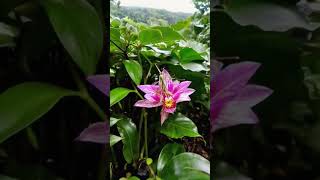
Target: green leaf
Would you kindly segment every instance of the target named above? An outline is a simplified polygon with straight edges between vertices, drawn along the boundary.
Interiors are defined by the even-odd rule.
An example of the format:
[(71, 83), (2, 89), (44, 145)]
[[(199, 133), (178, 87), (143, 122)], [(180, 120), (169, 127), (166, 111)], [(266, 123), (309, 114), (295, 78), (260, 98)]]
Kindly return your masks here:
[(240, 173), (234, 168), (230, 166), (230, 165), (225, 162), (218, 162), (215, 168), (215, 176), (217, 179), (230, 180), (252, 180), (251, 178), (247, 177)]
[(120, 30), (117, 28), (112, 28), (111, 26), (110, 31), (110, 40), (111, 40), (119, 46), (120, 44), (120, 35), (121, 37)]
[(9, 177), (4, 175), (0, 175), (0, 180), (17, 180), (17, 179)]
[(173, 42), (177, 40), (183, 40), (184, 38), (176, 31), (169, 27), (156, 27), (153, 29), (157, 29), (161, 31), (164, 43), (165, 42)]
[(162, 176), (159, 176), (163, 179), (187, 180), (209, 180), (210, 178), (210, 162), (206, 159), (199, 155), (194, 153), (190, 153), (186, 152), (187, 153), (183, 153), (179, 154), (172, 158), (172, 159), (164, 168), (162, 172)]
[(191, 119), (188, 118), (180, 113), (178, 113), (170, 117), (166, 120), (162, 126), (160, 131), (161, 133), (166, 135), (171, 138), (193, 137), (198, 137), (202, 136), (198, 133), (198, 130), (196, 126)]
[(150, 165), (154, 162), (153, 161), (151, 158), (147, 158), (146, 161), (147, 165), (151, 166)]
[(0, 47), (11, 47), (15, 45), (14, 39), (17, 35), (18, 33), (17, 29), (13, 27), (8, 25), (1, 22), (0, 23)]
[(158, 159), (157, 168), (158, 175), (161, 176), (162, 172), (163, 169), (170, 160), (175, 156), (181, 153), (185, 152), (183, 145), (174, 143), (175, 144), (171, 143), (172, 144), (166, 144), (162, 150), (161, 151)]
[(182, 29), (190, 27), (191, 21), (191, 20), (189, 17), (188, 19), (180, 21), (179, 21), (175, 24), (171, 25), (172, 28), (177, 31), (184, 30)]
[(110, 120), (110, 127), (111, 127), (117, 123), (117, 122), (121, 120), (117, 118), (111, 117)]
[(318, 24), (312, 24), (307, 21), (297, 10), (296, 6), (283, 6), (279, 4), (270, 1), (256, 0), (239, 0), (226, 4), (226, 12), (238, 23), (242, 25), (255, 25), (266, 31), (286, 31), (292, 28), (298, 27), (313, 31), (320, 25)]
[(48, 84), (35, 82), (28, 82), (26, 83), (20, 84), (10, 88), (1, 94), (0, 95), (0, 135), (0, 142), (2, 142), (11, 136), (30, 125), (32, 123), (50, 110), (61, 98), (65, 96), (73, 95), (76, 94), (72, 91)]
[(123, 119), (118, 122), (117, 125), (119, 133), (123, 140), (122, 139), (123, 145), (123, 155), (127, 163), (131, 163), (139, 157), (138, 146), (139, 148), (138, 135), (138, 134), (136, 126), (131, 120), (126, 118), (127, 119)]
[(158, 43), (163, 41), (163, 38), (160, 30), (152, 29), (144, 29), (146, 30), (142, 30), (139, 34), (139, 39), (140, 41), (143, 45), (152, 44)]
[(138, 62), (134, 60), (127, 60), (123, 61), (123, 62), (128, 73), (130, 77), (134, 82), (137, 85), (139, 85), (141, 81), (143, 72), (142, 67), (139, 63), (140, 62)]
[(204, 64), (200, 63), (190, 62), (192, 63), (187, 63), (181, 64), (181, 67), (186, 70), (189, 70), (194, 72), (209, 71), (210, 69), (210, 68), (205, 66)]
[(110, 135), (110, 145), (111, 147), (115, 144), (122, 140), (122, 138), (118, 136), (111, 134)]
[(139, 180), (141, 179), (135, 176), (132, 176), (127, 179), (129, 180)]
[(116, 88), (112, 90), (111, 89), (110, 96), (110, 107), (112, 107), (112, 106), (120, 101), (127, 96), (130, 92), (134, 92), (135, 91), (125, 88), (120, 87)]
[(86, 75), (94, 74), (96, 70), (96, 66), (98, 62), (102, 52), (103, 40), (103, 30), (101, 22), (99, 17), (95, 9), (85, 0), (76, 0), (72, 1), (68, 0), (42, 0), (41, 3), (44, 7), (47, 13), (55, 31), (63, 45), (76, 63)]
[(180, 57), (180, 62), (183, 63), (188, 63), (192, 61), (199, 60), (203, 61), (204, 60), (202, 56), (197, 52), (194, 49), (190, 48), (184, 48), (182, 49), (181, 49), (179, 53)]
[(119, 18), (115, 18), (113, 19), (112, 19), (111, 23), (110, 23), (112, 27), (119, 27), (121, 24), (121, 22)]

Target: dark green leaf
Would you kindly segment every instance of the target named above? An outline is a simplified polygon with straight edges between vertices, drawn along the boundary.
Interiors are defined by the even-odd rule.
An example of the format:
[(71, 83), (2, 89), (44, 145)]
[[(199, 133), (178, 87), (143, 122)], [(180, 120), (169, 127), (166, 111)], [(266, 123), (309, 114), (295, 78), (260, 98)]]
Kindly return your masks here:
[(139, 154), (138, 149), (139, 145), (138, 138), (138, 131), (137, 133), (136, 125), (129, 119), (121, 119), (117, 124), (118, 129), (119, 133), (122, 138), (123, 146), (123, 155), (127, 163), (131, 163), (138, 158)]
[(204, 64), (201, 63), (197, 63), (191, 62), (190, 63), (186, 63), (182, 64), (181, 65), (183, 69), (188, 70), (195, 72), (205, 71), (209, 71), (210, 70), (208, 66), (207, 68)]
[(117, 103), (127, 96), (130, 92), (134, 92), (135, 91), (125, 88), (120, 87), (116, 88), (112, 90), (111, 89), (110, 96), (110, 107)]
[(135, 176), (132, 176), (127, 179), (129, 180), (141, 180), (139, 178)]
[(48, 84), (33, 82), (28, 82), (10, 88), (0, 95), (0, 128), (0, 142), (2, 142), (11, 136), (28, 126), (32, 123), (50, 110), (62, 97), (70, 95), (74, 95), (74, 92), (72, 91)]
[(103, 36), (102, 25), (100, 19), (95, 10), (86, 0), (72, 0), (74, 1), (66, 0), (44, 0), (40, 2), (44, 7), (55, 30), (60, 40), (75, 62), (81, 69), (86, 75), (94, 74), (96, 70), (96, 66), (101, 55), (103, 43)]
[(161, 178), (164, 179), (187, 180), (209, 180), (210, 178), (210, 162), (206, 159), (199, 155), (194, 153), (181, 153), (172, 158), (172, 159), (163, 169)]
[(152, 29), (147, 29), (140, 31), (139, 35), (139, 39), (140, 41), (143, 45), (152, 44), (158, 43), (163, 41), (163, 38), (160, 30)]
[(177, 40), (181, 40), (184, 39), (178, 32), (169, 27), (156, 27), (153, 29), (157, 29), (161, 31), (164, 43), (165, 42), (173, 42)]
[(255, 25), (261, 28), (266, 31), (286, 31), (292, 28), (298, 27), (303, 28), (310, 30), (315, 30), (320, 24), (312, 24), (308, 22), (304, 17), (300, 15), (295, 6), (286, 6), (286, 7), (270, 1), (256, 0), (249, 1), (247, 0), (239, 0), (227, 4), (226, 8), (227, 13), (231, 15), (234, 20), (238, 23), (242, 25)]
[(221, 162), (216, 165), (215, 176), (217, 179), (226, 180), (251, 180), (251, 178), (245, 176), (237, 171), (237, 170), (226, 163), (225, 162)]
[(143, 72), (142, 67), (139, 62), (138, 62), (134, 60), (127, 60), (123, 61), (123, 62), (128, 73), (131, 78), (135, 83), (136, 85), (140, 85), (140, 84), (142, 77)]
[(161, 176), (162, 170), (169, 161), (175, 156), (181, 153), (185, 152), (183, 145), (179, 144), (166, 144), (162, 150), (161, 151), (158, 159), (157, 168), (158, 175)]
[(111, 147), (118, 142), (122, 140), (122, 138), (118, 136), (111, 134), (110, 135), (110, 145)]
[(111, 127), (117, 123), (120, 119), (112, 117), (110, 119), (110, 127)]
[(2, 175), (0, 175), (0, 180), (17, 180), (17, 179), (6, 176)]
[(0, 22), (0, 47), (4, 47), (8, 46), (10, 47), (15, 45), (14, 39), (17, 35), (18, 34), (17, 29), (13, 27), (6, 24)]
[(203, 61), (204, 60), (202, 56), (197, 52), (194, 49), (190, 48), (184, 48), (182, 49), (181, 49), (179, 53), (180, 57), (180, 62), (183, 63), (188, 63), (192, 61), (199, 60)]
[(201, 136), (198, 132), (198, 130), (196, 126), (192, 121), (192, 120), (186, 117), (180, 113), (176, 113), (178, 114), (173, 115), (166, 120), (162, 126), (160, 131), (161, 133), (166, 135), (171, 138), (194, 137), (198, 137)]

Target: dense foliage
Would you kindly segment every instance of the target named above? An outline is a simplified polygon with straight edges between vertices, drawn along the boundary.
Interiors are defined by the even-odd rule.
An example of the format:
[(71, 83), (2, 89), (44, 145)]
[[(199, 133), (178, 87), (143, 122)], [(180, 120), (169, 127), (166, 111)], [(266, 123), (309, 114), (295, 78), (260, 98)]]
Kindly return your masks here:
[(157, 178), (166, 179), (209, 179), (210, 170), (209, 155), (209, 100), (210, 71), (209, 64), (209, 43), (203, 38), (209, 38), (209, 25), (208, 15), (197, 15), (178, 22), (174, 24), (161, 26), (136, 22), (128, 18), (113, 17), (110, 21), (110, 63), (111, 89), (110, 96), (111, 116), (110, 139), (112, 156), (111, 169), (111, 179), (153, 179)]
[(263, 102), (253, 108), (259, 118), (259, 123), (255, 125), (240, 125), (219, 130), (213, 134), (214, 145), (212, 150), (215, 158), (212, 163), (216, 165), (216, 178), (245, 179), (257, 179), (261, 180), (280, 179), (319, 179), (319, 124), (320, 120), (319, 113), (319, 35), (318, 2), (298, 1), (254, 1), (237, 0), (239, 1), (226, 1), (215, 7), (213, 14), (214, 27), (212, 31), (212, 43), (215, 59), (224, 63), (227, 68), (229, 64), (245, 61), (254, 61), (261, 64), (255, 75), (251, 78), (250, 83), (263, 85), (272, 89), (274, 93)]

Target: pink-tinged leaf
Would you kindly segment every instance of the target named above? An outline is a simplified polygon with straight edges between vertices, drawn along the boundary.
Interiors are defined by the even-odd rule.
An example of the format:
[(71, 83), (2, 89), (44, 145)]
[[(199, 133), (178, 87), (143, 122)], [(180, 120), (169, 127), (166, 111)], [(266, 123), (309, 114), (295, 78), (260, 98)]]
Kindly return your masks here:
[(98, 89), (103, 93), (108, 96), (109, 96), (110, 89), (109, 88), (110, 84), (110, 80), (109, 75), (102, 74), (100, 75), (95, 75), (89, 76), (87, 77), (87, 81)]
[(102, 144), (107, 144), (109, 141), (109, 129), (106, 122), (98, 122), (92, 124), (87, 128), (83, 130), (79, 136), (79, 137), (76, 138), (76, 140), (81, 141), (88, 142), (92, 142)]
[(150, 108), (157, 107), (162, 105), (162, 102), (158, 102), (154, 103), (156, 102), (151, 102), (151, 101), (144, 99), (146, 100), (141, 100), (137, 101), (134, 105), (136, 107), (141, 107)]

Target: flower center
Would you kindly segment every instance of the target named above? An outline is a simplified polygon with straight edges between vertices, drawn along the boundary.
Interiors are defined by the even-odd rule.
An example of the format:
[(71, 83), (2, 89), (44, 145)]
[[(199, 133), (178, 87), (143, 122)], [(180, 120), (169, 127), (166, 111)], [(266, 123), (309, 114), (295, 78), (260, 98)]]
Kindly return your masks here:
[(165, 108), (174, 108), (176, 106), (176, 102), (174, 100), (170, 95), (169, 97), (165, 97), (164, 102), (164, 104)]

